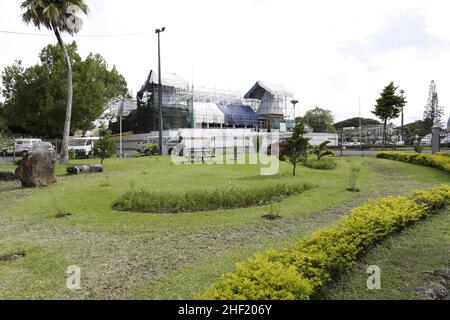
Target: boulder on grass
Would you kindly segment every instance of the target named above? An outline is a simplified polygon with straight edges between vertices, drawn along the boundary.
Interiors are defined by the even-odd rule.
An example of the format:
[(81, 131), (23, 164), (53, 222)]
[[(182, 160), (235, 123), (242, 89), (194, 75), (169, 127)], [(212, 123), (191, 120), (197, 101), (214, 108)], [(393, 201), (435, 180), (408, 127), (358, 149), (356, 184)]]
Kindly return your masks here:
[(55, 172), (56, 160), (56, 156), (54, 152), (39, 150), (27, 155), (20, 161), (19, 166), (16, 170), (16, 174), (17, 178), (21, 181), (23, 187), (32, 188), (40, 187), (44, 187), (54, 183), (56, 183)]

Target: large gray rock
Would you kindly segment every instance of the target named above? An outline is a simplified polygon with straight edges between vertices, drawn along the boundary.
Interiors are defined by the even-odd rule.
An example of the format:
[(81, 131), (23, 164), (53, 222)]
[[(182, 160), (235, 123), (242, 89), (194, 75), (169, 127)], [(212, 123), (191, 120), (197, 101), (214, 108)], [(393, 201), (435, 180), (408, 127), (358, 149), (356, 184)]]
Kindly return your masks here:
[(56, 156), (54, 152), (44, 151), (39, 150), (27, 155), (20, 161), (19, 166), (16, 170), (16, 174), (17, 178), (21, 181), (23, 187), (33, 188), (40, 187), (44, 187), (54, 183), (56, 183), (55, 172), (56, 160)]

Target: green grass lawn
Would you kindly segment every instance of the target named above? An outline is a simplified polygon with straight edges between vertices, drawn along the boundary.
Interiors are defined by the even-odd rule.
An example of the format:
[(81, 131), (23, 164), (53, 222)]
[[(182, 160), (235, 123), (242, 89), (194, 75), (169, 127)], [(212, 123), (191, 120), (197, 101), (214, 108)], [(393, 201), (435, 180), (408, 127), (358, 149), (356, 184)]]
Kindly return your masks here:
[[(331, 224), (351, 208), (364, 202), (369, 198), (390, 195), (407, 194), (413, 189), (430, 187), (449, 182), (449, 174), (430, 168), (371, 158), (337, 159), (338, 168), (332, 171), (318, 171), (306, 168), (299, 168), (297, 177), (291, 177), (291, 165), (282, 162), (279, 175), (272, 177), (262, 177), (258, 166), (239, 165), (231, 166), (190, 165), (174, 166), (169, 158), (107, 159), (104, 174), (64, 177), (65, 167), (57, 167), (58, 183), (46, 189), (22, 190), (17, 183), (0, 183), (0, 255), (23, 251), (27, 256), (13, 261), (0, 261), (0, 299), (140, 299), (188, 299), (214, 282), (225, 272), (232, 271), (236, 262), (246, 259), (257, 251), (286, 246), (319, 228)], [(271, 213), (271, 206), (168, 215), (119, 212), (112, 210), (112, 205), (119, 196), (133, 188), (162, 192), (179, 192), (220, 188), (224, 186), (237, 186), (245, 188), (268, 185), (275, 183), (310, 183), (316, 185), (314, 189), (282, 201), (279, 209), (282, 220), (266, 221), (260, 217)], [(66, 268), (73, 264), (82, 268), (82, 289), (74, 293), (66, 288)], [(359, 181), (360, 194), (347, 192), (351, 162), (365, 162)], [(60, 210), (73, 215), (63, 218), (54, 218)]]

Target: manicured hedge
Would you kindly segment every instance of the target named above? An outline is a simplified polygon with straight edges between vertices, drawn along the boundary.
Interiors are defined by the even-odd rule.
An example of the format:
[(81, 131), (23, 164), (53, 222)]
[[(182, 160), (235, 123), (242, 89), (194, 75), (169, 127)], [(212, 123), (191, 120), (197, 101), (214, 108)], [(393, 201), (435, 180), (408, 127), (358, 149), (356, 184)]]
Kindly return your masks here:
[(366, 205), (353, 209), (350, 215), (345, 217), (333, 227), (323, 229), (314, 233), (290, 248), (280, 251), (271, 250), (265, 254), (259, 254), (246, 262), (238, 264), (235, 272), (223, 275), (221, 279), (209, 289), (197, 298), (208, 300), (247, 300), (284, 299), (305, 300), (314, 295), (320, 287), (355, 264), (357, 260), (375, 244), (392, 234), (402, 229), (418, 220), (439, 212), (450, 204), (450, 185), (427, 191), (417, 191), (410, 197), (385, 198), (371, 201)]
[(266, 205), (283, 199), (290, 196), (298, 195), (313, 188), (313, 185), (306, 184), (276, 184), (251, 188), (230, 187), (212, 190), (195, 190), (183, 193), (175, 192), (155, 192), (143, 190), (133, 190), (128, 192), (119, 198), (114, 205), (115, 210), (149, 213), (166, 213), (189, 212), (248, 207)]
[(445, 153), (437, 153), (433, 155), (429, 154), (408, 153), (396, 152), (382, 152), (377, 154), (377, 158), (383, 159), (387, 159), (409, 163), (433, 167), (443, 170), (450, 173), (450, 155)]

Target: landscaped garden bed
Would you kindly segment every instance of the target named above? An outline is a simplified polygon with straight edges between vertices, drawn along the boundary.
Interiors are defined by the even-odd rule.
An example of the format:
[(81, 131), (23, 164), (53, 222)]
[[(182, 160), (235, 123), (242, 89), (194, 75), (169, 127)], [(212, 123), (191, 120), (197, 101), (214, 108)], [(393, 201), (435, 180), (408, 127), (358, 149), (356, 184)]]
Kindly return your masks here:
[(394, 152), (381, 152), (377, 154), (377, 158), (383, 159), (387, 159), (409, 163), (427, 166), (437, 168), (445, 171), (450, 173), (450, 155), (443, 153), (438, 153), (433, 155), (429, 154), (410, 153)]
[(341, 274), (347, 269), (355, 264), (359, 257), (374, 245), (388, 236), (429, 215), (438, 213), (447, 207), (450, 201), (450, 186), (443, 186), (427, 191), (417, 191), (410, 197), (386, 198), (370, 202), (366, 205), (352, 210), (351, 215), (347, 216), (333, 227), (319, 230), (290, 248), (279, 251), (271, 250), (266, 254), (258, 254), (247, 262), (238, 264), (235, 272), (224, 275), (221, 280), (199, 297), (200, 299), (241, 300), (271, 300), (278, 299), (285, 300), (289, 299), (302, 300), (311, 298), (320, 288), (333, 278)]
[(271, 203), (280, 201), (285, 198), (300, 194), (313, 188), (313, 185), (305, 183), (306, 184), (280, 184), (270, 185), (262, 187), (250, 188), (231, 187), (211, 190), (206, 189), (200, 190), (195, 190), (183, 193), (171, 192), (155, 192), (143, 190), (133, 190), (128, 192), (118, 199), (114, 206), (115, 210), (151, 213), (173, 213), (184, 212), (207, 211), (221, 209), (243, 208), (266, 205)]

